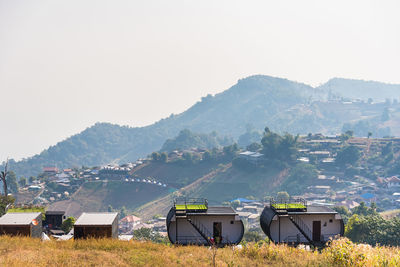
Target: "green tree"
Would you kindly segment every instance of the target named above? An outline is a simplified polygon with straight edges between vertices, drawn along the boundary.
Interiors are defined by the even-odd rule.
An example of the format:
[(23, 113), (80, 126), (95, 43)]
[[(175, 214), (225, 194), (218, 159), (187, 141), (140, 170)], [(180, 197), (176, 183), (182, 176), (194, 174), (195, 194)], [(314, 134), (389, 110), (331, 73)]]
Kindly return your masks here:
[(72, 228), (75, 223), (75, 221), (76, 221), (74, 217), (69, 217), (65, 220), (64, 220), (61, 226), (61, 229), (66, 233), (68, 233)]
[(382, 122), (384, 122), (390, 119), (390, 115), (388, 107), (385, 107), (382, 114), (381, 119)]
[(345, 147), (338, 152), (335, 161), (337, 165), (344, 166), (347, 164), (353, 165), (357, 163), (359, 161), (361, 154), (359, 150), (356, 146), (351, 145)]
[(364, 203), (366, 202), (361, 202), (359, 206), (353, 208), (352, 210), (352, 214), (363, 215), (363, 216), (378, 215), (377, 211), (376, 210), (376, 205), (375, 203), (371, 203), (371, 207), (369, 207)]
[(7, 207), (14, 204), (15, 200), (15, 198), (9, 195), (8, 196), (0, 195), (0, 216), (4, 215), (6, 212)]
[(278, 201), (282, 201), (286, 202), (289, 201), (290, 197), (290, 196), (286, 191), (282, 191), (277, 193), (277, 197)]
[(30, 176), (29, 178), (29, 182), (32, 183), (36, 180), (36, 177), (34, 176)]
[(279, 134), (272, 132), (268, 130), (264, 135), (261, 142), (263, 148), (262, 152), (267, 159), (274, 160), (278, 160), (284, 162), (293, 162), (296, 160), (297, 152), (297, 144), (298, 136), (294, 137), (294, 136), (287, 133), (283, 136), (280, 136)]
[(336, 206), (332, 208), (334, 209), (332, 210), (334, 210), (340, 214), (345, 224), (347, 224), (348, 220), (351, 215), (351, 213), (348, 209), (347, 207), (343, 206)]
[(122, 206), (121, 211), (120, 209), (119, 215), (121, 219), (127, 216), (128, 214), (128, 212), (125, 206)]
[(391, 153), (393, 153), (393, 144), (392, 142), (388, 142), (382, 149), (382, 155), (385, 156)]
[(346, 226), (345, 236), (349, 238), (354, 242), (361, 243), (367, 243), (371, 245), (375, 245), (377, 244), (391, 246), (400, 246), (400, 233), (398, 230), (400, 226), (400, 220), (397, 218), (386, 220), (378, 214), (363, 216), (365, 215), (354, 214), (349, 220)]
[(26, 178), (22, 176), (21, 178), (20, 176), (19, 182), (18, 180), (19, 186), (24, 187), (25, 187), (27, 183), (27, 179)]
[(372, 136), (372, 132), (368, 132), (368, 133), (367, 135), (368, 139)]
[(207, 150), (207, 151), (204, 152), (202, 158), (203, 161), (207, 162), (211, 161), (212, 157), (212, 156), (211, 152)]
[(168, 158), (168, 154), (166, 152), (162, 152), (160, 155), (160, 161), (164, 163), (167, 162)]
[(281, 186), (281, 189), (285, 190), (291, 194), (298, 194), (303, 193), (306, 188), (311, 185), (317, 180), (318, 174), (316, 167), (314, 165), (303, 163), (299, 163), (295, 167), (291, 169), (288, 177)]
[(354, 131), (352, 130), (348, 130), (344, 133), (350, 137), (353, 137)]
[(156, 232), (149, 228), (139, 228), (141, 229), (134, 230), (133, 235), (136, 240), (146, 240), (158, 243), (165, 243), (167, 242), (165, 238), (161, 236), (158, 232)]
[(108, 205), (107, 210), (109, 212), (113, 212), (114, 210), (112, 206), (110, 205)]
[(231, 206), (235, 209), (240, 205), (240, 201), (237, 199), (231, 202)]
[(16, 193), (18, 192), (18, 187), (17, 178), (16, 174), (12, 171), (9, 171), (7, 177), (6, 176), (7, 185), (11, 192)]
[(236, 153), (239, 149), (238, 145), (236, 144), (238, 143), (234, 143), (233, 145), (223, 147), (223, 151), (226, 157), (231, 158), (233, 158), (236, 154)]
[(248, 230), (247, 232), (246, 230), (243, 236), (243, 240), (247, 242), (257, 242), (264, 239), (266, 237), (258, 231), (256, 230)]
[(265, 133), (265, 134), (261, 141), (263, 148), (263, 150), (262, 151), (266, 158), (272, 158), (276, 157), (277, 154), (279, 154), (279, 148), (281, 140), (281, 137), (277, 134), (269, 131)]
[(252, 143), (245, 148), (249, 151), (255, 152), (262, 148), (261, 144), (257, 143), (258, 142), (254, 142)]
[(240, 147), (244, 147), (252, 143), (256, 142), (260, 140), (262, 136), (258, 131), (250, 130), (247, 131), (247, 132), (240, 136), (239, 136), (238, 140), (238, 144)]
[(296, 160), (297, 154), (297, 144), (298, 136), (294, 136), (290, 134), (286, 133), (283, 137), (280, 144), (280, 151), (279, 156), (280, 154), (280, 160), (288, 162), (292, 162)]
[(152, 160), (155, 161), (159, 161), (161, 156), (158, 152), (153, 152), (151, 155)]
[(4, 196), (8, 197), (8, 190), (7, 177), (9, 173), (8, 172), (8, 158), (7, 160), (4, 167), (4, 171), (1, 171), (0, 174), (1, 181), (3, 182), (3, 188)]
[(192, 153), (188, 152), (184, 152), (182, 156), (185, 161), (189, 163), (193, 163), (193, 157)]

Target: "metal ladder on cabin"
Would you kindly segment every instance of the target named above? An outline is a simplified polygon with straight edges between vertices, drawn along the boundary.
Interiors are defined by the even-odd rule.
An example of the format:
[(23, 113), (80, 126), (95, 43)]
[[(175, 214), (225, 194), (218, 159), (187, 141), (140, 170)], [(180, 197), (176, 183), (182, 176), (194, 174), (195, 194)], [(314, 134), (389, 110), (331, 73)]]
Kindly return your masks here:
[(176, 210), (175, 213), (176, 218), (185, 218), (185, 219), (187, 218), (186, 211), (187, 210)]
[(293, 223), (303, 236), (307, 239), (309, 243), (315, 246), (316, 245), (315, 243), (310, 236), (312, 237), (312, 233), (311, 231), (305, 223), (301, 220), (299, 216), (293, 215), (289, 215), (289, 220)]
[(196, 230), (203, 238), (207, 243), (209, 246), (213, 245), (209, 237), (211, 237), (213, 236), (211, 232), (202, 224), (197, 220), (196, 220), (193, 218), (186, 218), (187, 220)]

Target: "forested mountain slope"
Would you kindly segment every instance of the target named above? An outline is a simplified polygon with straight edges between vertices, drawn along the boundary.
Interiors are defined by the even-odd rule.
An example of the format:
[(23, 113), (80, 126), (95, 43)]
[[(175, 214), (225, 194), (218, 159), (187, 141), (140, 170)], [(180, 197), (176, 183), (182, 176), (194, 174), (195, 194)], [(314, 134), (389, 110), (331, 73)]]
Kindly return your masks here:
[(399, 99), (400, 95), (400, 84), (390, 84), (373, 81), (368, 81), (352, 79), (337, 78), (333, 78), (326, 83), (317, 88), (329, 94), (330, 90), (331, 94), (335, 94), (339, 96), (351, 99), (361, 99), (366, 101), (370, 98), (375, 101), (384, 101), (387, 99)]
[[(249, 126), (258, 131), (263, 129), (266, 125), (272, 130), (279, 132), (288, 132), (294, 134), (306, 134), (310, 132), (329, 134), (340, 133), (345, 122), (355, 124), (358, 120), (379, 117), (386, 107), (374, 106), (373, 110), (365, 115), (366, 104), (362, 105), (351, 105), (340, 103), (328, 103), (324, 101), (329, 93), (327, 88), (334, 92), (343, 93), (350, 91), (341, 86), (333, 86), (335, 80), (331, 81), (329, 86), (325, 85), (317, 88), (284, 79), (267, 76), (257, 75), (243, 79), (227, 90), (214, 96), (209, 95), (203, 98), (186, 111), (177, 115), (172, 115), (153, 124), (145, 127), (132, 127), (122, 126), (106, 123), (98, 123), (88, 128), (82, 132), (64, 140), (34, 156), (17, 162), (10, 160), (10, 168), (20, 175), (29, 176), (38, 174), (44, 166), (56, 166), (60, 168), (86, 165), (93, 166), (114, 162), (124, 162), (133, 161), (150, 153), (159, 150), (167, 139), (174, 137), (183, 129), (188, 129), (195, 132), (208, 134), (216, 131), (219, 136), (236, 139), (241, 135), (245, 133)], [(382, 127), (391, 127), (400, 131), (400, 125), (390, 119), (382, 124), (372, 124), (373, 130)], [(395, 86), (382, 84), (383, 88), (390, 88), (385, 91), (393, 93)], [(397, 111), (393, 108), (393, 118), (397, 118)], [(363, 82), (358, 80), (357, 88), (362, 87)], [(365, 82), (366, 88), (372, 88), (369, 82)], [(397, 134), (393, 130), (390, 134)], [(344, 84), (341, 79), (339, 84)], [(391, 132), (386, 130), (382, 133)]]

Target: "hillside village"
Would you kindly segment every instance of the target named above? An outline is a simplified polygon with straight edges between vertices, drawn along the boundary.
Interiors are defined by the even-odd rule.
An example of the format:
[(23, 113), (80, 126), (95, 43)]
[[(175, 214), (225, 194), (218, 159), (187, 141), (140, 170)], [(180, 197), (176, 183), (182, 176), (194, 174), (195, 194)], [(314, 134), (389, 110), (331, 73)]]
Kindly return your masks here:
[[(255, 75), (240, 80), (229, 89), (215, 95), (207, 95), (182, 114), (174, 114), (146, 127), (130, 127), (107, 123), (97, 123), (79, 133), (57, 143), (38, 154), (18, 161), (10, 159), (10, 165), (18, 176), (30, 177), (41, 172), (44, 166), (56, 166), (61, 169), (84, 166), (99, 166), (112, 162), (121, 163), (132, 162), (159, 149), (166, 140), (175, 136), (183, 129), (204, 133), (217, 132), (220, 136), (214, 139), (215, 143), (224, 146), (229, 145), (228, 141), (239, 140), (246, 131), (249, 124), (258, 132), (267, 125), (275, 131), (282, 133), (286, 132), (293, 134), (323, 133), (325, 135), (331, 135), (353, 129), (355, 136), (366, 136), (369, 131), (375, 139), (387, 136), (399, 136), (400, 132), (400, 106), (397, 96), (397, 86), (344, 79), (333, 79), (325, 84), (315, 88), (307, 85), (275, 77), (260, 75)], [(361, 88), (365, 89), (363, 94), (353, 95)], [(382, 92), (376, 95), (376, 91)]]
[[(375, 203), (381, 211), (395, 209), (400, 207), (400, 181), (398, 173), (388, 173), (386, 164), (394, 164), (400, 152), (400, 138), (363, 138), (353, 137), (349, 133), (335, 136), (325, 136), (321, 134), (311, 134), (298, 138), (296, 160), (300, 164), (312, 164), (317, 169), (317, 177), (301, 193), (292, 196), (304, 198), (310, 204), (329, 206), (344, 206), (350, 209), (357, 207), (362, 201), (368, 204)], [(144, 194), (151, 188), (155, 190), (152, 197), (147, 200), (143, 199), (142, 206), (147, 201), (171, 194), (175, 194), (184, 186), (197, 180), (194, 178), (181, 180), (167, 177), (165, 173), (157, 177), (157, 169), (163, 166), (192, 169), (194, 165), (185, 165), (187, 161), (197, 162), (198, 166), (201, 161), (214, 161), (210, 167), (201, 167), (201, 171), (205, 174), (213, 169), (219, 164), (226, 164), (236, 158), (248, 163), (240, 175), (252, 175), (252, 169), (262, 168), (266, 160), (260, 149), (245, 150), (228, 146), (210, 151), (206, 149), (195, 148), (183, 150), (174, 150), (168, 153), (154, 153), (143, 159), (120, 165), (109, 165), (98, 167), (90, 167), (59, 169), (55, 166), (43, 168), (43, 172), (19, 189), (16, 195), (17, 205), (27, 204), (32, 205), (49, 206), (50, 210), (70, 206), (69, 202), (91, 185), (97, 185), (103, 188), (116, 183), (122, 185), (131, 185), (133, 190), (138, 190), (136, 186), (145, 185)], [(224, 199), (218, 203), (233, 206), (245, 223), (248, 229), (257, 228), (260, 214), (263, 208), (267, 203), (269, 196), (279, 191), (280, 187), (278, 186), (270, 192), (267, 187), (263, 190), (264, 194), (253, 196), (247, 192), (232, 195), (236, 198)], [(142, 220), (139, 214), (133, 215), (135, 208), (122, 201), (117, 211), (123, 206), (128, 210), (120, 220), (120, 233), (130, 234), (135, 230), (143, 228), (153, 229), (162, 236), (166, 235), (165, 222), (165, 214), (147, 214)], [(346, 164), (338, 166), (337, 158), (344, 147), (356, 147), (360, 152), (360, 158), (355, 166)], [(380, 161), (382, 165), (377, 164), (376, 158), (381, 158), (384, 153), (391, 154), (392, 159)], [(77, 216), (82, 208), (73, 212), (66, 210), (68, 216)], [(96, 211), (106, 210), (107, 206), (97, 206)], [(233, 161), (233, 168), (244, 168)], [(127, 192), (126, 198), (135, 199)], [(232, 153), (231, 157), (226, 158), (227, 153)], [(155, 175), (145, 175), (153, 172)]]

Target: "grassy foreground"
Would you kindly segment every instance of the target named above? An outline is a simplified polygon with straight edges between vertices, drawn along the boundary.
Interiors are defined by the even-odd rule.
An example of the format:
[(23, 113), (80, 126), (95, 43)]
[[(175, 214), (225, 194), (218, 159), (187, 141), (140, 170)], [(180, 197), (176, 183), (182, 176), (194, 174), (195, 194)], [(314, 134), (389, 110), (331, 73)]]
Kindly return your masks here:
[(400, 248), (377, 247), (373, 248), (367, 245), (356, 245), (345, 239), (335, 241), (327, 248), (321, 252), (289, 247), (284, 245), (248, 244), (241, 249), (229, 247), (214, 250), (207, 247), (187, 246), (176, 246), (136, 241), (121, 241), (108, 239), (73, 241), (42, 241), (28, 238), (12, 237), (0, 237), (0, 266), (164, 266), (213, 266), (213, 255), (215, 254), (215, 266), (263, 266), (267, 265), (282, 266), (400, 266)]

